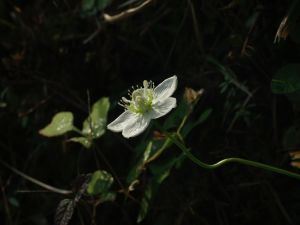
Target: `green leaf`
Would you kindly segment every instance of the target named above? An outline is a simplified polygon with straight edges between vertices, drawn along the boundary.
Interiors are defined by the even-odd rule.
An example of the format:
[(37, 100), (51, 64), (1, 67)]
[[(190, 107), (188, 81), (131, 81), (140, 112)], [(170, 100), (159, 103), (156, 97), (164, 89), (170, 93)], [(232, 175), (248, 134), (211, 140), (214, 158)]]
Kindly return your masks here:
[(103, 97), (93, 104), (91, 112), (89, 116), (84, 122), (82, 131), (83, 135), (88, 136), (92, 138), (98, 138), (104, 134), (106, 130), (107, 116), (108, 111), (110, 106), (109, 98), (105, 97)]
[(103, 170), (98, 170), (94, 172), (88, 185), (87, 192), (88, 194), (92, 195), (96, 195), (104, 193), (107, 193), (110, 188), (112, 184), (114, 179), (113, 178), (109, 173)]
[(76, 142), (81, 144), (86, 148), (90, 148), (92, 144), (91, 140), (85, 137), (74, 137), (70, 139), (69, 140), (69, 141)]
[(277, 72), (272, 80), (271, 85), (271, 89), (273, 93), (278, 94), (287, 94), (295, 92), (299, 90), (300, 90), (300, 64), (289, 64), (285, 66), (280, 68)]
[(40, 134), (49, 137), (58, 136), (63, 134), (69, 131), (73, 130), (73, 114), (70, 112), (59, 112), (61, 113), (57, 113), (52, 119), (51, 123), (49, 124), (44, 128), (39, 131)]

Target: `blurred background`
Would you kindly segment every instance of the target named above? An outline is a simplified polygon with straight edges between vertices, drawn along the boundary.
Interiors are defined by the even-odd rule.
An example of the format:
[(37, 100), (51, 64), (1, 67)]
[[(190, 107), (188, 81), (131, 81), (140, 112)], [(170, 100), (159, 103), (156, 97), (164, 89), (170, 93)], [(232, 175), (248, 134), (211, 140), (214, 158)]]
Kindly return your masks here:
[[(112, 121), (124, 110), (116, 104), (132, 85), (142, 85), (143, 80), (152, 80), (156, 84), (175, 74), (178, 78), (178, 88), (174, 94), (181, 106), (186, 88), (206, 90), (188, 116), (189, 128), (184, 138), (185, 143), (199, 159), (211, 164), (227, 157), (240, 157), (266, 163), (299, 173), (300, 121), (300, 50), (300, 0), (258, 0), (254, 1), (242, 0), (53, 0), (0, 0), (0, 119), (0, 225), (43, 225), (54, 224), (57, 206), (65, 196), (45, 190), (11, 170), (15, 168), (36, 179), (59, 188), (72, 189), (80, 174), (88, 174), (100, 169), (111, 173), (115, 181), (111, 188), (117, 193), (114, 200), (98, 204), (97, 197), (83, 196), (76, 206), (71, 220), (67, 222), (60, 221), (56, 224), (136, 224), (169, 225), (192, 224), (223, 225), (264, 223), (271, 224), (300, 224), (300, 180), (237, 164), (230, 164), (213, 171), (204, 170), (187, 159), (182, 159), (180, 164), (170, 166), (170, 159), (180, 156), (181, 152), (176, 146), (170, 146), (153, 165), (153, 169), (145, 165), (137, 178), (139, 182), (128, 196), (128, 176), (141, 152), (151, 140), (158, 147), (165, 138), (153, 125), (139, 137), (128, 139), (109, 131), (95, 141), (93, 147), (88, 149), (79, 144), (68, 141), (73, 132), (49, 139), (39, 134), (39, 130), (47, 125), (55, 114), (62, 111), (71, 111), (74, 115), (74, 124), (81, 128), (82, 121), (88, 116), (92, 104), (102, 97), (109, 97), (110, 105), (107, 120)], [(157, 121), (171, 131), (178, 127), (178, 121), (188, 113), (180, 108), (169, 115), (171, 119), (162, 118)], [(157, 173), (164, 177), (157, 182), (154, 177)], [(10, 164), (10, 169), (3, 162)]]

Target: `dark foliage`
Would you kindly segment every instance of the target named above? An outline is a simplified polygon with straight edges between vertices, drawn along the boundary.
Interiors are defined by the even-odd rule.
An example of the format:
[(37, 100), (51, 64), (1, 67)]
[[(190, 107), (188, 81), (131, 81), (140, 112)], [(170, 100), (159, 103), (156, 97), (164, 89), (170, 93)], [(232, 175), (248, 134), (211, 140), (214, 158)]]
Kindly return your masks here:
[[(106, 170), (113, 176), (114, 182), (110, 190), (97, 197), (84, 194), (87, 184), (85, 178), (77, 184), (74, 193), (67, 196), (47, 191), (32, 183), (0, 164), (0, 225), (44, 225), (53, 224), (56, 213), (56, 224), (71, 224), (136, 224), (141, 207), (146, 210), (145, 217), (140, 219), (142, 224), (205, 224), (209, 225), (224, 224), (300, 224), (300, 180), (291, 178), (255, 168), (234, 164), (230, 164), (213, 171), (204, 170), (189, 160), (181, 157), (179, 148), (172, 145), (149, 167), (139, 164), (139, 182), (133, 185), (134, 191), (128, 192), (128, 174), (153, 136), (154, 127), (140, 136), (129, 140), (109, 131), (94, 142), (90, 150), (68, 140), (72, 133), (50, 139), (40, 135), (38, 131), (46, 125), (57, 112), (70, 111), (75, 115), (75, 125), (79, 127), (89, 113), (90, 104), (107, 95), (111, 103), (107, 121), (111, 121), (122, 111), (117, 105), (118, 100), (127, 93), (127, 88), (148, 79), (157, 83), (174, 74), (178, 76), (179, 83), (175, 95), (180, 102), (186, 86), (198, 90), (202, 87), (205, 91), (187, 121), (196, 121), (207, 109), (211, 114), (191, 130), (185, 138), (185, 143), (200, 160), (212, 163), (228, 157), (240, 157), (270, 164), (295, 172), (300, 170), (290, 165), (289, 152), (299, 150), (300, 145), (299, 130), (300, 88), (297, 70), (288, 78), (278, 72), (284, 66), (299, 63), (300, 51), (299, 18), (297, 14), (300, 1), (272, 0), (241, 1), (201, 0), (176, 0), (152, 1), (144, 7), (138, 8), (145, 0), (110, 1), (40, 0), (25, 1), (19, 0), (1, 0), (0, 7), (0, 159), (35, 179), (59, 188), (71, 189), (73, 180), (80, 174), (92, 173), (97, 170)], [(115, 21), (109, 21), (105, 15), (116, 15), (134, 7), (138, 11)], [(158, 133), (153, 145), (160, 145), (164, 135)], [(289, 17), (288, 22), (284, 23), (285, 16)], [(277, 80), (286, 82), (278, 85)], [(160, 178), (155, 175), (158, 170)]]

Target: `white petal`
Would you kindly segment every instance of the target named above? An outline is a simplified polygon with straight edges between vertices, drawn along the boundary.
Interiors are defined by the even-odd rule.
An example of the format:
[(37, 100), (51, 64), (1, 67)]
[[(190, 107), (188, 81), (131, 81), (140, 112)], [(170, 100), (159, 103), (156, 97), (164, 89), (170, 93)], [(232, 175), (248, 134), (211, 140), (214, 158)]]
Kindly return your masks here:
[(128, 125), (126, 125), (122, 133), (122, 135), (126, 138), (134, 137), (142, 133), (148, 126), (151, 120), (151, 117), (148, 115), (150, 114), (147, 114), (139, 116), (137, 121)]
[(137, 116), (128, 110), (127, 110), (124, 112), (112, 122), (109, 124), (107, 126), (108, 129), (115, 132), (119, 132), (123, 130), (125, 126), (136, 121), (138, 118)]
[(168, 98), (162, 102), (157, 102), (157, 103), (153, 105), (153, 110), (149, 113), (151, 113), (151, 117), (154, 119), (161, 117), (165, 115), (171, 111), (172, 109), (176, 107), (176, 98), (172, 97), (170, 97)]
[(169, 97), (173, 94), (177, 87), (177, 76), (173, 76), (165, 80), (157, 86), (154, 90), (155, 96), (155, 100), (159, 101), (163, 101)]

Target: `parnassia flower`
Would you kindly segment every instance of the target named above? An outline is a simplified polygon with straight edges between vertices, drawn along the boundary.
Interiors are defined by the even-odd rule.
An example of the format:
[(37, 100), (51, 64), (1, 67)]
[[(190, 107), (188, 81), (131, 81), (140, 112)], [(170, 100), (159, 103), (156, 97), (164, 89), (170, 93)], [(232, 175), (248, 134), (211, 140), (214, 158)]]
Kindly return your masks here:
[(122, 132), (122, 135), (126, 138), (134, 137), (140, 134), (147, 128), (150, 123), (151, 119), (156, 119), (165, 115), (171, 111), (172, 109), (176, 107), (176, 98), (172, 97), (171, 96), (177, 88), (177, 76), (172, 76), (161, 83), (156, 87), (154, 87), (154, 83), (151, 81), (144, 81), (143, 86), (132, 91), (129, 95), (131, 99), (129, 100), (123, 97), (119, 104), (125, 108), (125, 112), (124, 112), (117, 118), (107, 126), (108, 129), (115, 132)]

